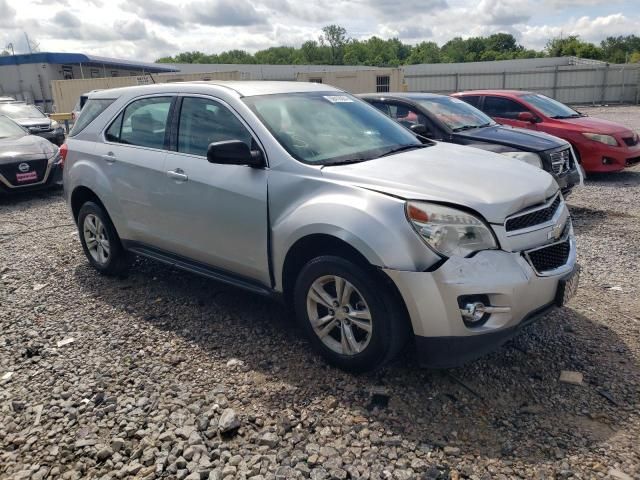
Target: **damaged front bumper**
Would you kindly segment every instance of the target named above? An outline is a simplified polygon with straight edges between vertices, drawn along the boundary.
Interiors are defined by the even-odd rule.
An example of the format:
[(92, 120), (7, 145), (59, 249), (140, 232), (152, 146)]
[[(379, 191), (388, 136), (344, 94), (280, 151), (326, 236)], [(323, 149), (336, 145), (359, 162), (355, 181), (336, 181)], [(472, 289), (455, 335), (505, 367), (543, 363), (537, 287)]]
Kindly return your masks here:
[[(567, 261), (563, 266), (543, 275), (538, 274), (522, 253), (497, 250), (482, 251), (470, 258), (451, 257), (434, 272), (417, 272), (383, 269), (396, 285), (407, 307), (415, 336), (418, 355), (421, 364), (430, 367), (450, 367), (462, 364), (498, 347), (516, 333), (520, 328), (536, 319), (558, 304), (559, 287), (564, 288), (564, 280), (573, 275), (577, 268), (574, 240), (571, 236), (571, 250)], [(480, 321), (470, 324), (467, 319), (469, 313), (467, 307), (478, 299), (488, 308)]]

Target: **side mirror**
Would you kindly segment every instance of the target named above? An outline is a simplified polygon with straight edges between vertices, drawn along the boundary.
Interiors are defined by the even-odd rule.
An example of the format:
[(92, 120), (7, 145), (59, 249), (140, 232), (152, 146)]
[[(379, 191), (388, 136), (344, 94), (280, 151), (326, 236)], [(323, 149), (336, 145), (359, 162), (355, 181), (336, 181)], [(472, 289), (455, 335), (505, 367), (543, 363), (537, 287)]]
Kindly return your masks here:
[(247, 144), (239, 140), (231, 140), (227, 141), (215, 142), (209, 145), (207, 152), (207, 159), (210, 163), (234, 165), (244, 165), (256, 168), (262, 168), (265, 164), (263, 156), (260, 151), (252, 151)]
[(530, 112), (528, 111), (524, 111), (526, 112), (520, 112), (517, 117), (517, 120), (525, 122), (533, 123), (537, 123), (538, 122), (538, 118)]
[(426, 125), (422, 124), (414, 124), (409, 127), (415, 134), (416, 134), (424, 136), (430, 136), (431, 134), (430, 130), (428, 129)]

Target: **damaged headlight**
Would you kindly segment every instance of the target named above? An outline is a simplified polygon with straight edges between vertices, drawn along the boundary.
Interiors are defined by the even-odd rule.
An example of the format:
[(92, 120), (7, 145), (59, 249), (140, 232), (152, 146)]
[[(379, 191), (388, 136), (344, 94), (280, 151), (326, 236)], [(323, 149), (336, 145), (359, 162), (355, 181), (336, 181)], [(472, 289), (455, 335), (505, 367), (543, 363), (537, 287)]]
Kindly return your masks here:
[(421, 237), (436, 253), (448, 257), (455, 255), (465, 257), (476, 251), (498, 248), (494, 235), (488, 226), (481, 220), (475, 216), (458, 209), (425, 202), (411, 201), (406, 203), (406, 211), (407, 217), (416, 231)]

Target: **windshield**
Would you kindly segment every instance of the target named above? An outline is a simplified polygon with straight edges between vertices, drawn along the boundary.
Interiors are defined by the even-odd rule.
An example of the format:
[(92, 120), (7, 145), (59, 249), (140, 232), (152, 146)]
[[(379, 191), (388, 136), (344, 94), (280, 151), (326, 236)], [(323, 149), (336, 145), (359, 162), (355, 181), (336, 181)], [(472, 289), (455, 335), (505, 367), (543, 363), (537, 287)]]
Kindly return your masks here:
[(9, 137), (22, 136), (26, 135), (25, 130), (13, 121), (4, 116), (0, 115), (0, 138), (5, 138)]
[(525, 101), (529, 103), (545, 115), (552, 118), (573, 118), (582, 116), (582, 114), (555, 100), (540, 94), (527, 94), (520, 97)]
[(350, 95), (340, 92), (307, 92), (276, 95), (267, 95), (243, 98), (244, 102), (252, 109), (283, 147), (297, 160), (316, 165), (325, 165), (355, 162), (369, 160), (398, 151), (424, 146), (412, 133), (374, 108)]
[(457, 131), (493, 125), (496, 124), (492, 119), (481, 111), (461, 100), (449, 97), (432, 97), (434, 98), (415, 99), (415, 101), (451, 129)]
[(34, 118), (42, 118), (46, 116), (34, 106), (20, 103), (8, 103), (6, 104), (0, 104), (0, 114), (3, 114), (11, 118), (17, 119)]

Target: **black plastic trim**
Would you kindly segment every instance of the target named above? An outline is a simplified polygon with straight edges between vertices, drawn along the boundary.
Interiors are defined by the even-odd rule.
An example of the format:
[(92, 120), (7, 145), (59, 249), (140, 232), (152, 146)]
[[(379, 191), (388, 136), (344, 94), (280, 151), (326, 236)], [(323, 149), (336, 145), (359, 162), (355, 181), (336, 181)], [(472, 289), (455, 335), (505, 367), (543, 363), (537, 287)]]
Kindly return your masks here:
[(122, 240), (122, 243), (125, 249), (134, 253), (190, 272), (250, 291), (263, 296), (274, 297), (277, 293), (271, 288), (255, 280), (240, 276), (234, 274), (182, 256), (146, 245), (136, 241)]
[(537, 320), (556, 307), (555, 301), (529, 313), (517, 326), (488, 333), (466, 336), (430, 337), (418, 336), (414, 337), (418, 362), (422, 367), (433, 368), (450, 368), (457, 367), (476, 359), (498, 348), (518, 333), (523, 328)]

